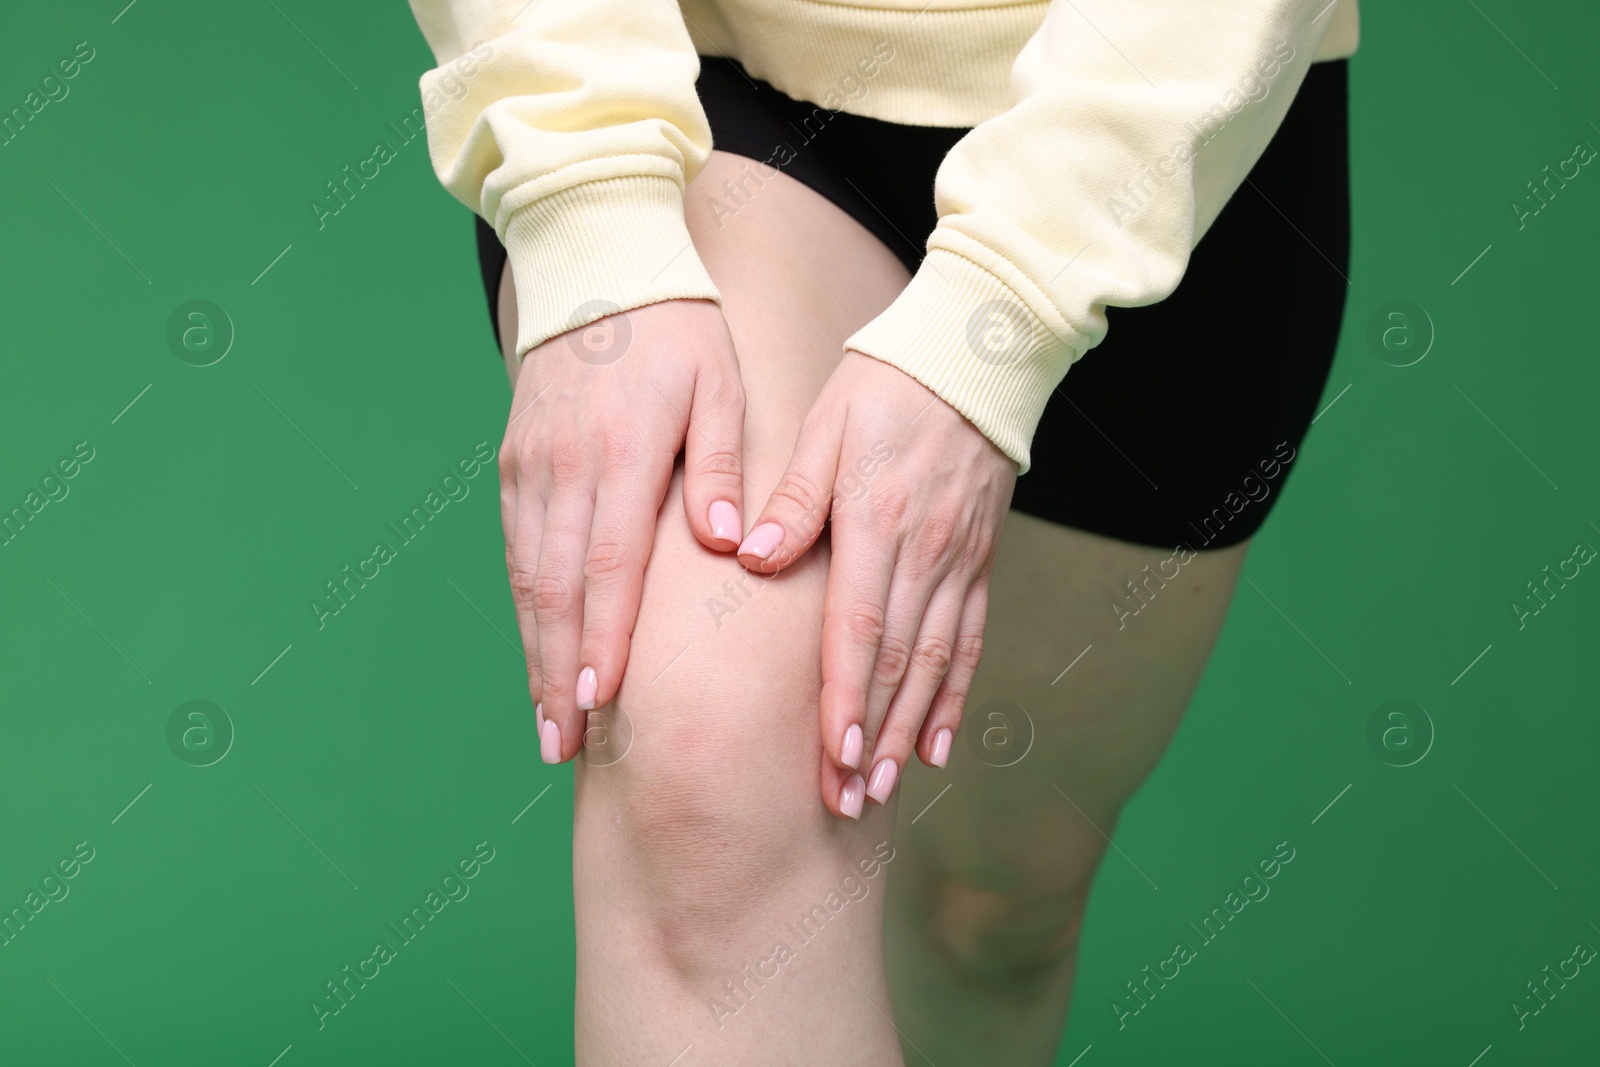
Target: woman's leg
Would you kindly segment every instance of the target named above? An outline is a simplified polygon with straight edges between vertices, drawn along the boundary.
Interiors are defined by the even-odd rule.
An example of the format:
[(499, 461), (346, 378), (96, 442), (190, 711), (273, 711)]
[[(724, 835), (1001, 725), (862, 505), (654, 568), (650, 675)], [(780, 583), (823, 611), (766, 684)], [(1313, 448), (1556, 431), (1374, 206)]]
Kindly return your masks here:
[[(1052, 1063), (1067, 1015), (1082, 915), (1092, 880), (1123, 806), (1153, 767), (1174, 732), (1210, 654), (1242, 566), (1245, 544), (1173, 560), (1174, 553), (1107, 539), (1012, 512), (992, 579), (984, 655), (947, 773), (914, 764), (904, 779), (889, 904), (887, 941), (898, 1027), (934, 1063), (1002, 1062), (1027, 1067)], [(1143, 608), (1131, 597), (1126, 582), (1138, 585)]]
[[(904, 784), (900, 852), (892, 875), (888, 940), (900, 1027), (937, 1062), (995, 1061), (1025, 1065), (1050, 1063), (1067, 1009), (1083, 902), (1123, 805), (1153, 766), (1176, 727), (1217, 637), (1243, 561), (1244, 545), (1203, 552), (1174, 571), (1169, 552), (1098, 537), (1011, 513), (997, 559), (983, 659), (947, 776), (913, 766)], [(1345, 305), (1350, 238), (1346, 60), (1313, 64), (1278, 132), (1250, 172), (1250, 189), (1232, 199), (1192, 256), (1183, 284), (1157, 307), (1116, 313), (1109, 343), (1067, 374), (1062, 393), (1094, 398), (1095, 423), (1072, 411), (1034, 444), (1035, 471), (1020, 480), (1015, 499), (1091, 514), (1097, 505), (1147, 506), (1145, 469), (1122, 501), (1098, 500), (1114, 478), (1066, 477), (1061, 464), (1124, 463), (1113, 438), (1144, 457), (1170, 509), (1196, 516), (1225, 505), (1239, 475), (1279, 468), (1259, 458), (1301, 440), (1323, 389)], [(1193, 359), (1189, 336), (1222, 296), (1249, 290), (1267, 308), (1223, 362)], [(1000, 700), (1026, 708), (1038, 731), (1032, 752), (1009, 769), (987, 765), (962, 742), (1005, 732), (980, 714), (986, 702)], [(1077, 509), (1052, 500), (1064, 482), (1088, 490)], [(1125, 619), (1112, 604), (1135, 607), (1130, 580), (1149, 604)], [(1270, 338), (1308, 341), (1291, 359)], [(1107, 1012), (1108, 1001), (1096, 994), (1090, 1011)], [(951, 789), (923, 814), (946, 783)]]
[[(594, 719), (618, 743), (633, 739), (621, 762), (580, 768), (573, 859), (579, 942), (578, 1051), (580, 1063), (665, 1063), (689, 1047), (680, 1063), (899, 1063), (882, 960), (883, 899), (892, 895), (891, 937), (900, 1023), (911, 1059), (1032, 1049), (1048, 1063), (1064, 1021), (1078, 921), (1099, 852), (1121, 806), (1158, 758), (1200, 674), (1230, 597), (1244, 548), (1205, 553), (1186, 563), (1157, 600), (1121, 628), (1110, 604), (1168, 555), (1011, 514), (994, 573), (985, 657), (969, 703), (968, 731), (992, 728), (977, 716), (988, 700), (1007, 699), (1029, 710), (1039, 732), (1032, 753), (1012, 768), (988, 767), (958, 741), (947, 774), (913, 765), (903, 786), (907, 824), (948, 783), (951, 793), (902, 834), (898, 852), (888, 843), (894, 810), (869, 805), (860, 824), (834, 821), (815, 798), (820, 613), (828, 546), (775, 580), (750, 577), (733, 559), (705, 551), (686, 531), (676, 478), (661, 515), (627, 674), (618, 700)], [(782, 472), (802, 419), (839, 357), (842, 340), (890, 302), (908, 278), (897, 259), (846, 215), (798, 182), (773, 178), (719, 227), (707, 204), (724, 180), (742, 178), (741, 159), (716, 153), (685, 199), (695, 246), (722, 292), (745, 383), (747, 501), (763, 500)], [(498, 305), (503, 338), (515, 337), (515, 306), (508, 272)], [(1060, 670), (1090, 643), (1097, 646), (1052, 686)]]
[[(890, 841), (894, 811), (871, 805), (859, 823), (835, 819), (817, 797), (821, 619), (827, 546), (773, 580), (749, 575), (732, 556), (710, 553), (693, 538), (683, 518), (679, 468), (661, 511), (627, 669), (616, 702), (591, 717), (590, 750), (576, 771), (574, 882), (577, 942), (577, 1061), (605, 1065), (901, 1064), (883, 960), (882, 921), (887, 872), (897, 861)], [(786, 466), (802, 420), (840, 356), (844, 339), (887, 305), (908, 280), (903, 267), (875, 238), (810, 189), (784, 176), (769, 179), (731, 216), (718, 221), (709, 206), (724, 180), (740, 181), (744, 160), (718, 152), (686, 193), (686, 213), (696, 248), (722, 293), (747, 395), (744, 462), (747, 502), (764, 501)], [(507, 281), (500, 302), (502, 337), (515, 337), (515, 311)]]

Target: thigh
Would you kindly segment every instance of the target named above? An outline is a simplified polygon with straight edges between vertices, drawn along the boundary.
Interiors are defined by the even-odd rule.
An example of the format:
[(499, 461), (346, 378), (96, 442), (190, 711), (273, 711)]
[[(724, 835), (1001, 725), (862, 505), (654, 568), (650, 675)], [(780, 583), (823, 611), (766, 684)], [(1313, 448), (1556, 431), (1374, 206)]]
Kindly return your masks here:
[(1248, 544), (1199, 553), (1145, 547), (1076, 530), (1012, 511), (993, 573), (984, 655), (946, 774), (915, 766), (905, 781), (900, 832), (910, 857), (898, 873), (918, 872), (907, 883), (932, 896), (920, 903), (958, 929), (969, 922), (980, 930), (991, 913), (1025, 926), (1032, 912), (1042, 933), (1069, 927), (1081, 912), (1091, 879), (1124, 805), (1153, 768), (1180, 722), (1223, 623)]

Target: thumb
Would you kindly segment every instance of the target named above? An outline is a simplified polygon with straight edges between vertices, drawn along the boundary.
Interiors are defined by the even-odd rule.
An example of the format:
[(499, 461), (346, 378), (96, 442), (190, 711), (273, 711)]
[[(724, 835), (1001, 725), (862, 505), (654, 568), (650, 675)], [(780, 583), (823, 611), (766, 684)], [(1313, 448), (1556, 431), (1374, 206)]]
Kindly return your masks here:
[(684, 505), (689, 524), (697, 539), (706, 547), (723, 553), (732, 550), (744, 536), (741, 519), (743, 499), (742, 440), (745, 405), (742, 387), (737, 379), (705, 375), (697, 376), (691, 404), (685, 448)]
[(802, 427), (789, 464), (750, 533), (738, 549), (740, 560), (749, 570), (770, 574), (783, 570), (803, 555), (816, 541), (829, 516), (842, 445), (844, 427), (842, 413), (837, 417), (809, 418)]

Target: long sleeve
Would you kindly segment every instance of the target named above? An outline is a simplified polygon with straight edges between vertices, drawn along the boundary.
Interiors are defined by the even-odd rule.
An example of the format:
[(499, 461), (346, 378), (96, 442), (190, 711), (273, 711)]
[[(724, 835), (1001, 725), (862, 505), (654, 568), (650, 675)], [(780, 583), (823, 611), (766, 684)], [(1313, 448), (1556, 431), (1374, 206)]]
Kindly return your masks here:
[(605, 313), (674, 298), (721, 299), (694, 250), (684, 221), (682, 190), (709, 158), (712, 137), (695, 89), (699, 61), (673, 0), (411, 0), (413, 14), (439, 65), (420, 78), (431, 160), (440, 180), (460, 201), (490, 222), (506, 247), (519, 299), (516, 354)]
[[(1158, 302), (1177, 288), (1192, 251), (1275, 134), (1332, 20), (1330, 0), (1122, 0), (1112, 3), (1055, 1), (1011, 68), (1009, 108), (979, 124), (955, 145), (936, 174), (935, 197), (939, 220), (921, 268), (893, 305), (849, 339), (847, 346), (901, 368), (957, 408), (1026, 472), (1031, 439), (1046, 402), (1073, 362), (1105, 338), (1107, 306), (1132, 307)], [(1252, 295), (1241, 291), (1237, 307), (1217, 307), (1214, 320), (1194, 323), (1194, 359), (1226, 359), (1226, 339)]]

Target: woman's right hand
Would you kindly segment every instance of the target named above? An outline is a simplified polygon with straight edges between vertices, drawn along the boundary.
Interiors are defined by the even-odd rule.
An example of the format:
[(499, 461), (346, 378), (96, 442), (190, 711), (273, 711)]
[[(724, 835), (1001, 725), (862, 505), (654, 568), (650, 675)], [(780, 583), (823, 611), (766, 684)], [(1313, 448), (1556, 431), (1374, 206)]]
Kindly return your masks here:
[(501, 505), (510, 580), (536, 713), (543, 761), (557, 764), (575, 756), (582, 744), (588, 711), (612, 700), (623, 676), (657, 520), (680, 448), (685, 451), (684, 507), (697, 540), (712, 550), (731, 553), (742, 542), (742, 442), (744, 394), (733, 343), (720, 308), (709, 300), (668, 300), (608, 316), (548, 340), (526, 353), (518, 373), (507, 431), (500, 452)]

